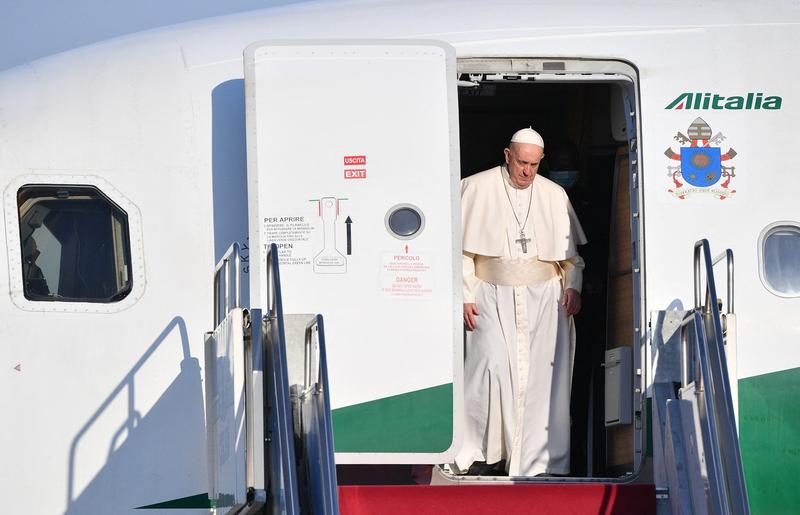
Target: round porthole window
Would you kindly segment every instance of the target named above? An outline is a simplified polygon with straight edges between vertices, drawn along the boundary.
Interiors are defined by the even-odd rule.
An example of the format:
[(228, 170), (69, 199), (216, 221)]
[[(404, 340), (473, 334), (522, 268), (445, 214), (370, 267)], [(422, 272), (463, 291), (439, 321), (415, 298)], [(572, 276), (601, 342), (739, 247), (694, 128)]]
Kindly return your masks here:
[(424, 229), (425, 221), (424, 216), (419, 208), (410, 204), (399, 204), (389, 209), (385, 218), (385, 225), (390, 234), (396, 238), (404, 240), (412, 239), (419, 235)]

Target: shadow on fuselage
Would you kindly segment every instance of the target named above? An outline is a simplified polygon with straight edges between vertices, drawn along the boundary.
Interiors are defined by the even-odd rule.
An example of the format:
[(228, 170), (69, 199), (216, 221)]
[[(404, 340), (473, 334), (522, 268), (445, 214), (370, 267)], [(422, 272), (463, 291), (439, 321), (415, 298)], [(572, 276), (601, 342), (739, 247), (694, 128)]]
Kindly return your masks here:
[[(213, 208), (215, 262), (219, 261), (233, 241), (239, 242), (241, 246), (243, 278), (249, 273), (248, 222), (248, 208), (246, 130), (244, 79), (235, 79), (221, 83), (212, 90), (212, 184)], [(242, 304), (248, 306), (248, 281), (242, 279)]]
[[(136, 508), (185, 497), (202, 498), (206, 489), (205, 416), (199, 360), (191, 356), (185, 320), (177, 315), (168, 324), (72, 439), (69, 456), (66, 515), (94, 513), (105, 514), (128, 512)], [(142, 375), (151, 377), (163, 371), (147, 370), (148, 365), (165, 363), (164, 357), (177, 354), (172, 344), (178, 340), (182, 359), (172, 371), (176, 374), (146, 413), (141, 413), (137, 407), (137, 395), (144, 391)], [(83, 488), (86, 473), (98, 460), (97, 446), (107, 446), (105, 462)], [(107, 435), (114, 431), (110, 439), (102, 435)]]
[[(186, 324), (182, 316), (176, 316), (168, 324), (72, 439), (70, 443), (65, 515), (93, 513), (119, 513), (147, 507), (146, 513), (171, 513), (173, 508), (195, 508), (208, 514), (205, 415), (200, 360), (191, 356)], [(242, 304), (248, 306), (248, 212), (246, 136), (244, 79), (235, 79), (219, 83), (211, 92), (211, 171), (214, 259), (218, 261), (233, 241), (239, 241), (242, 251)], [(161, 392), (153, 385), (154, 377), (165, 386)], [(139, 412), (143, 403), (150, 407), (146, 413)], [(166, 374), (177, 373), (169, 383)]]

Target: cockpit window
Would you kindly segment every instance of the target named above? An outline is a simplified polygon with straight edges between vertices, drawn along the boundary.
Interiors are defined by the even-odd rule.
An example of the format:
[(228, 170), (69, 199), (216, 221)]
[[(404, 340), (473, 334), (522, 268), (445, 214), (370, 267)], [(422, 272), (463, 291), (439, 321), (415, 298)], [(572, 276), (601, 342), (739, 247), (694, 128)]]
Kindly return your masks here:
[(109, 303), (121, 300), (131, 291), (132, 283), (130, 242), (127, 213), (93, 186), (65, 186), (37, 185), (20, 187), (17, 195), (19, 215), (24, 296), (31, 301), (55, 301)]

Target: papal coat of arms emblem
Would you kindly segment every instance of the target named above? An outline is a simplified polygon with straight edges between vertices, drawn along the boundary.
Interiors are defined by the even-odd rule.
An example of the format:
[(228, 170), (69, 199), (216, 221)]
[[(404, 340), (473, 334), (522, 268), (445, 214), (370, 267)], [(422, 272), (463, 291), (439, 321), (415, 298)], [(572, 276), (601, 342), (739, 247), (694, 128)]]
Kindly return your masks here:
[(736, 156), (737, 152), (731, 147), (723, 154), (719, 145), (727, 138), (721, 133), (713, 134), (711, 127), (701, 118), (696, 118), (687, 130), (687, 135), (679, 132), (673, 137), (681, 145), (676, 153), (671, 147), (664, 152), (669, 159), (678, 163), (668, 166), (668, 174), (674, 184), (674, 188), (667, 190), (676, 197), (683, 200), (689, 195), (699, 193), (708, 193), (723, 200), (734, 195), (737, 191), (731, 188), (731, 182), (735, 176), (735, 166), (725, 166), (728, 162)]

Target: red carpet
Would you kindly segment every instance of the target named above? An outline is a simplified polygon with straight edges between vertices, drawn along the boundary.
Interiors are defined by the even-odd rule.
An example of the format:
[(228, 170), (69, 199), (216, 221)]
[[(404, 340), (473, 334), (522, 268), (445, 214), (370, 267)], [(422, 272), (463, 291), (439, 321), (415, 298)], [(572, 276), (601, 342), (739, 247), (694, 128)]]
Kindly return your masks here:
[(340, 514), (345, 515), (426, 515), (431, 514), (478, 515), (495, 514), (512, 515), (523, 514), (552, 515), (655, 515), (655, 493), (653, 485), (637, 484), (626, 485), (608, 484), (582, 484), (522, 485), (509, 485), (414, 486), (339, 486)]

